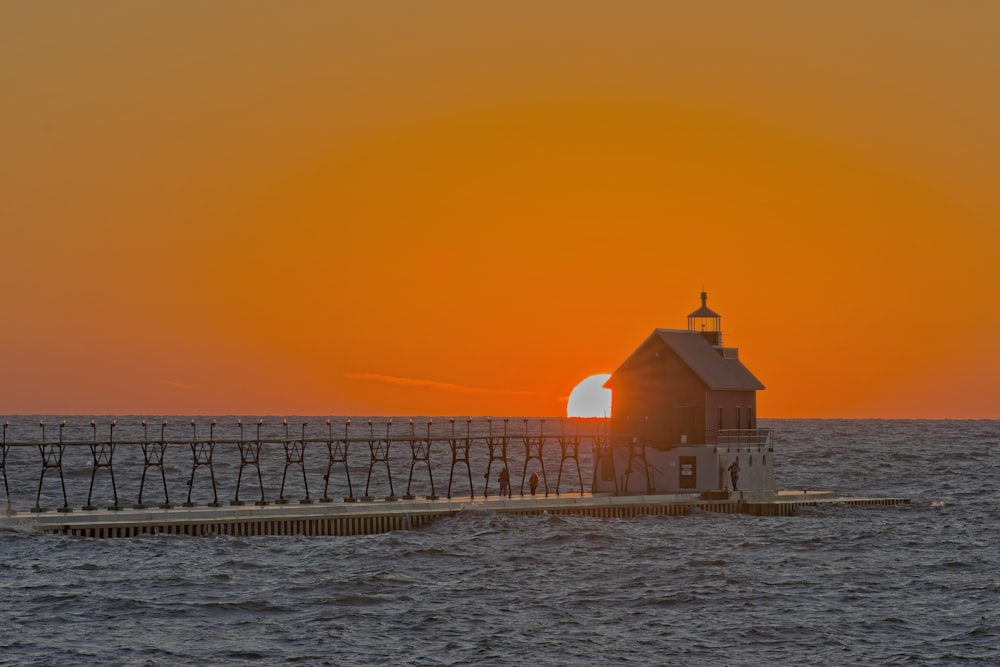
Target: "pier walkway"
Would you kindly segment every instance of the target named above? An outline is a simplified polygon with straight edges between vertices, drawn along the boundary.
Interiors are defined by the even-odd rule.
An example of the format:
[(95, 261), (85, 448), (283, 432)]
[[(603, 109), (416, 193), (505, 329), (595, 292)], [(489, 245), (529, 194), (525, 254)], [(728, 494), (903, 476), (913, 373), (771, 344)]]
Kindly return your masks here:
[[(595, 460), (613, 461), (605, 420), (580, 421), (515, 419), (368, 421), (299, 420), (294, 426), (286, 419), (170, 424), (170, 420), (70, 424), (64, 419), (54, 426), (23, 418), (4, 421), (0, 458), (6, 504), (0, 527), (90, 537), (127, 537), (156, 534), (191, 535), (358, 535), (419, 528), (437, 519), (465, 512), (573, 514), (605, 518), (687, 514), (695, 510), (773, 516), (793, 515), (797, 508), (830, 504), (902, 504), (910, 501), (900, 498), (841, 498), (832, 492), (786, 491), (767, 496), (672, 494), (618, 495), (593, 493)], [(501, 470), (508, 470), (511, 489), (501, 498), (496, 480)], [(531, 494), (529, 477), (537, 474), (537, 490)]]

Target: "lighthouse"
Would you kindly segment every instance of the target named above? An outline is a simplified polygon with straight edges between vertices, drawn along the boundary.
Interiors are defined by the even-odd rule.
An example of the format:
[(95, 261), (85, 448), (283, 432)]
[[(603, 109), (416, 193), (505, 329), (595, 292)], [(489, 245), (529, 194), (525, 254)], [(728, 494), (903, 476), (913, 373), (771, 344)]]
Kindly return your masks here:
[[(614, 372), (605, 386), (612, 390), (612, 414), (610, 430), (613, 457), (598, 461), (597, 477), (601, 490), (622, 493), (681, 492), (736, 492), (773, 493), (774, 489), (769, 430), (757, 428), (756, 393), (765, 387), (741, 361), (736, 347), (724, 347), (721, 316), (708, 307), (708, 294), (701, 292), (701, 306), (687, 316), (687, 329), (656, 328)], [(721, 474), (735, 462), (739, 466), (741, 483), (735, 489), (729, 476)]]

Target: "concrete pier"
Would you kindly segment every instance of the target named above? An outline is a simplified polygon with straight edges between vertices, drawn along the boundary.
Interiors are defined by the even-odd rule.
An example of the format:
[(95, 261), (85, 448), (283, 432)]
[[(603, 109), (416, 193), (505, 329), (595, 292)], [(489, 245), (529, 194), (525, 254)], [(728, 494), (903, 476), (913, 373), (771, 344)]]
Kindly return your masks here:
[(0, 526), (8, 529), (27, 530), (94, 538), (131, 537), (160, 534), (197, 536), (218, 535), (245, 536), (286, 535), (326, 536), (368, 535), (398, 530), (416, 530), (437, 519), (465, 512), (490, 512), (520, 514), (566, 514), (605, 518), (626, 518), (650, 515), (684, 515), (694, 511), (747, 514), (757, 516), (791, 516), (800, 508), (828, 505), (897, 505), (911, 502), (904, 498), (875, 498), (841, 497), (830, 491), (782, 491), (772, 498), (748, 500), (738, 497), (708, 500), (694, 494), (619, 496), (586, 493), (544, 497), (493, 498), (383, 501), (351, 503), (295, 504), (225, 507), (181, 507), (165, 509), (102, 509), (83, 513), (19, 512), (0, 519)]
[[(753, 440), (702, 445), (712, 487), (678, 491), (677, 474), (667, 479), (655, 455), (657, 445), (635, 435), (616, 447), (603, 421), (503, 419), (343, 421), (297, 422), (295, 430), (287, 419), (171, 424), (167, 421), (57, 422), (56, 426), (23, 418), (3, 423), (0, 465), (6, 511), (0, 515), (0, 528), (99, 538), (150, 535), (361, 535), (418, 529), (437, 519), (467, 511), (521, 514), (571, 514), (601, 518), (686, 514), (697, 511), (788, 517), (799, 508), (834, 504), (851, 505), (899, 504), (909, 502), (902, 498), (844, 498), (831, 491), (775, 491), (769, 476), (755, 475), (775, 457), (769, 431), (752, 430)], [(718, 457), (741, 460), (746, 471), (736, 493), (715, 477)]]

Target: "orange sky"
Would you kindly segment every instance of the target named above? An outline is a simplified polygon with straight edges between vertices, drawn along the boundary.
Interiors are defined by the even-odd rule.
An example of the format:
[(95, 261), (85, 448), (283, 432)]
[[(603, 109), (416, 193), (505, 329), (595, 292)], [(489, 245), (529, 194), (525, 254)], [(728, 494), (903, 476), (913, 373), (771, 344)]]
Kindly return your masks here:
[(758, 399), (761, 417), (1000, 417), (1000, 38), (1000, 4), (986, 0), (957, 3), (647, 2), (24, 2), (0, 6), (0, 413), (172, 414), (547, 415), (563, 413), (570, 389), (589, 374), (612, 371), (656, 327), (682, 327), (704, 284), (730, 343), (768, 388)]

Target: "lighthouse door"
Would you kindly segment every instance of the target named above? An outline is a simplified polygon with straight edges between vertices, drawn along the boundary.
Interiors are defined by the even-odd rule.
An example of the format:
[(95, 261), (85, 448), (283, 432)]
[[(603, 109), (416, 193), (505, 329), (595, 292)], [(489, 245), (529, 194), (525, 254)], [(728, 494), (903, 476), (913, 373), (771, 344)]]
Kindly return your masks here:
[(682, 489), (695, 489), (697, 486), (697, 468), (696, 470), (697, 458), (694, 456), (680, 456), (678, 469), (679, 475), (678, 486)]

